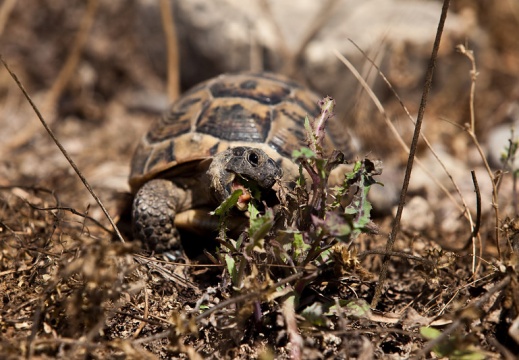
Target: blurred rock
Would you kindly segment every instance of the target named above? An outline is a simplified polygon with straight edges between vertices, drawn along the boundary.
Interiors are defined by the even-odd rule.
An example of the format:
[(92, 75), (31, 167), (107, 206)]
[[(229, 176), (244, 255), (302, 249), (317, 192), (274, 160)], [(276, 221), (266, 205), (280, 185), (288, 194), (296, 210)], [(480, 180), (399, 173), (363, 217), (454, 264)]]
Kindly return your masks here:
[[(422, 197), (418, 196), (414, 196), (411, 200), (407, 202), (406, 206), (402, 214), (401, 223), (402, 228), (408, 231), (415, 231), (417, 232), (424, 231), (431, 228), (434, 223), (434, 214), (428, 201)], [(393, 213), (396, 214), (396, 207)]]
[[(487, 142), (487, 150), (489, 162), (494, 168), (501, 169), (503, 168), (503, 164), (502, 160), (507, 154), (508, 149), (510, 146), (510, 139), (514, 142), (519, 142), (519, 102), (514, 102), (508, 106), (505, 122), (501, 125), (494, 127), (490, 132)], [(510, 163), (513, 169), (519, 169), (519, 153), (516, 152), (515, 161)], [(512, 130), (513, 132), (513, 140), (512, 137)]]
[(395, 165), (391, 160), (383, 162), (383, 170), (382, 174), (376, 177), (376, 180), (383, 185), (375, 184), (370, 189), (368, 200), (372, 203), (375, 214), (380, 215), (390, 214), (393, 206), (397, 204), (399, 199), (399, 195), (402, 187), (402, 181), (404, 174), (403, 170)]
[[(337, 50), (349, 59), (362, 72), (372, 71), (364, 57), (349, 40), (353, 41), (379, 64), (395, 87), (409, 91), (421, 88), (441, 10), (441, 3), (417, 0), (370, 0), (366, 1), (344, 0), (321, 2), (310, 0), (299, 0), (296, 5), (288, 0), (241, 1), (233, 0), (180, 0), (173, 3), (181, 50), (182, 76), (185, 84), (193, 84), (221, 72), (265, 69), (273, 71), (289, 73), (299, 79), (304, 79), (321, 94), (334, 96), (342, 109), (350, 109), (356, 101), (351, 89), (359, 89), (358, 82), (335, 56), (332, 50)], [(440, 58), (454, 53), (455, 44), (471, 39), (471, 46), (479, 46), (485, 38), (475, 25), (475, 18), (469, 13), (462, 15), (451, 13), (448, 18), (443, 37)], [(150, 28), (159, 33), (160, 13), (155, 2), (140, 0), (146, 14), (154, 13), (149, 9), (154, 6), (156, 15), (143, 22), (144, 39), (150, 39)], [(449, 64), (449, 69), (443, 80), (452, 80), (453, 66), (466, 66), (466, 60), (457, 55), (458, 62)], [(153, 58), (163, 58), (164, 48), (146, 43)], [(441, 68), (434, 84), (438, 90), (441, 86)], [(375, 87), (383, 82), (371, 80), (371, 84)]]

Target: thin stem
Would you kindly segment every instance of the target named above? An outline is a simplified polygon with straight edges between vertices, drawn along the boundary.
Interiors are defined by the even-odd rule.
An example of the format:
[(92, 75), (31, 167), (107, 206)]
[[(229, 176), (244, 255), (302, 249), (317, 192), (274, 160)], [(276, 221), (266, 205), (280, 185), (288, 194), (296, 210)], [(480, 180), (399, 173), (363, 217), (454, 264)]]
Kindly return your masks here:
[[(399, 231), (400, 223), (407, 193), (415, 155), (419, 138), (428, 97), (431, 87), (435, 66), (444, 26), (450, 4), (450, 0), (444, 0), (442, 10), (430, 59), (426, 75), (421, 102), (419, 108), (414, 132), (407, 164), (399, 202), (392, 230), (387, 242), (386, 249), (387, 254), (391, 252), (397, 235)], [(383, 261), (382, 269), (379, 275), (379, 279), (371, 305), (375, 309), (379, 301), (386, 278), (390, 259), (390, 255), (385, 255)]]
[(25, 97), (30, 104), (43, 126), (69, 163), (90, 193), (102, 210), (113, 228), (119, 240), (123, 243), (125, 242), (123, 237), (109, 213), (101, 201), (79, 169), (68, 153), (56, 137), (41, 114), (39, 110), (15, 74), (11, 70), (1, 55), (0, 56), (0, 60), (22, 92)]

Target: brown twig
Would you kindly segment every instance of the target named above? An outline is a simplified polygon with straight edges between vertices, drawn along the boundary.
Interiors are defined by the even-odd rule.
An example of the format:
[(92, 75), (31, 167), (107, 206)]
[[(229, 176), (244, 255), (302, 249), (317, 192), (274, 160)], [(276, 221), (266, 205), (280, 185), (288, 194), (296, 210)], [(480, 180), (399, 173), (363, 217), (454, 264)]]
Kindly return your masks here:
[[(65, 62), (52, 86), (48, 92), (42, 107), (44, 113), (54, 113), (56, 104), (71, 78), (79, 62), (81, 54), (93, 23), (99, 0), (89, 0), (87, 6), (86, 10), (81, 21), (80, 27), (72, 44), (72, 47)], [(6, 144), (6, 148), (11, 149), (21, 146), (29, 141), (34, 135), (38, 129), (38, 126), (34, 125), (26, 128)], [(51, 116), (49, 123), (52, 123), (54, 116)]]
[[(215, 312), (224, 308), (230, 305), (242, 302), (250, 299), (257, 298), (261, 297), (262, 295), (271, 291), (275, 291), (278, 287), (291, 282), (299, 279), (305, 275), (305, 272), (298, 272), (283, 279), (273, 284), (267, 289), (259, 291), (254, 291), (230, 298), (224, 301), (219, 303), (213, 307), (196, 316), (195, 321), (199, 322), (203, 319), (208, 317)], [(143, 338), (134, 340), (134, 343), (141, 344), (155, 340), (160, 339), (167, 338), (170, 334), (172, 330), (170, 329), (145, 338)]]
[(143, 289), (144, 295), (144, 311), (142, 319), (140, 319), (140, 323), (138, 327), (135, 332), (134, 331), (132, 338), (133, 336), (133, 339), (139, 338), (138, 337), (144, 328), (149, 322), (150, 324), (149, 315), (149, 299), (148, 290), (145, 286)]
[(496, 179), (491, 169), (483, 150), (475, 133), (475, 116), (474, 107), (475, 89), (477, 74), (477, 70), (474, 56), (472, 51), (468, 49), (463, 45), (458, 45), (456, 49), (468, 58), (471, 63), (471, 69), (470, 73), (471, 77), (470, 104), (470, 117), (471, 121), (470, 126), (466, 131), (476, 147), (482, 160), (492, 184), (492, 205), (494, 209), (495, 217), (495, 239), (500, 261), (502, 259), (502, 253), (499, 228), (501, 222), (498, 203), (498, 189), (500, 178)]
[[(336, 56), (352, 73), (356, 78), (372, 100), (380, 113), (384, 117), (384, 121), (399, 144), (407, 154), (411, 151), (401, 136), (389, 117), (382, 104), (373, 91), (348, 59), (347, 59), (336, 50), (333, 50)], [(470, 214), (470, 212), (466, 211), (467, 207), (459, 189), (443, 164), (437, 156), (431, 146), (430, 149), (451, 179), (461, 198), (463, 206), (460, 206), (456, 200), (450, 192), (425, 165), (420, 159), (419, 157), (415, 156), (415, 161), (429, 178), (433, 181), (461, 212), (466, 216), (472, 228), (472, 220)], [(409, 117), (411, 117), (404, 104), (403, 106)], [(426, 137), (422, 135), (426, 144), (428, 144)], [(386, 77), (381, 73), (380, 71), (381, 76)]]
[(0, 8), (0, 35), (3, 34), (4, 29), (10, 15), (17, 1), (18, 0), (5, 0), (2, 4)]
[[(417, 359), (421, 358), (428, 354), (438, 345), (444, 341), (455, 331), (463, 324), (471, 320), (470, 315), (464, 315), (464, 311), (461, 311), (457, 318), (443, 331), (441, 335), (427, 343), (425, 347), (414, 357)], [(495, 294), (500, 291), (504, 288), (510, 283), (511, 279), (510, 274), (504, 278), (486, 293), (473, 303), (466, 306), (464, 310), (468, 310), (472, 309), (481, 310), (482, 305), (486, 303)], [(467, 313), (468, 314), (472, 313), (469, 310)]]
[[(172, 325), (173, 325), (173, 323), (165, 319), (155, 316), (150, 316), (147, 314), (143, 316), (139, 316), (129, 312), (120, 310), (115, 311), (118, 315), (122, 315), (133, 319), (138, 320), (146, 324), (157, 326)], [(138, 304), (131, 303), (134, 309), (138, 308)], [(132, 338), (136, 339), (137, 337), (135, 333), (132, 337)], [(150, 318), (154, 318), (159, 320), (154, 320)]]
[(206, 318), (213, 313), (230, 305), (254, 298), (257, 298), (270, 291), (275, 291), (278, 287), (299, 279), (305, 275), (305, 272), (298, 272), (283, 279), (268, 287), (268, 289), (259, 291), (254, 291), (237, 296), (224, 301), (219, 303), (215, 306), (207, 310), (201, 314), (196, 317), (196, 321), (198, 322), (203, 319)]
[[(415, 155), (419, 138), (428, 97), (431, 87), (439, 47), (448, 10), (450, 4), (450, 0), (444, 0), (442, 10), (430, 59), (426, 75), (421, 102), (419, 108), (408, 160), (396, 215), (391, 233), (388, 238), (386, 250), (389, 254), (391, 252), (399, 230), (401, 218), (406, 198)], [(390, 259), (390, 255), (384, 256), (381, 272), (379, 275), (379, 281), (375, 290), (375, 293), (371, 303), (371, 308), (376, 308), (380, 299), (386, 278)]]
[(99, 0), (89, 0), (88, 2), (86, 11), (81, 21), (80, 27), (74, 40), (70, 51), (64, 65), (48, 93), (45, 102), (44, 109), (48, 110), (54, 108), (58, 100), (73, 74), (79, 62), (81, 54), (91, 29), (99, 2)]
[(296, 360), (301, 359), (304, 346), (304, 340), (299, 329), (297, 325), (297, 318), (295, 308), (295, 304), (296, 300), (294, 294), (292, 294), (283, 300), (281, 311), (284, 317), (284, 321), (286, 325), (288, 341), (288, 347), (290, 350), (290, 358)]
[(110, 234), (113, 234), (113, 231), (103, 225), (103, 224), (92, 217), (73, 208), (61, 206), (40, 207), (31, 203), (25, 199), (22, 199), (32, 208), (36, 210), (43, 211), (51, 211), (55, 210), (60, 211), (67, 211), (82, 218), (86, 220), (90, 220), (92, 222), (98, 227)]
[[(481, 221), (481, 196), (479, 187), (476, 175), (474, 170), (472, 170), (471, 173), (474, 186), (474, 190), (476, 194), (476, 222), (472, 232), (467, 242), (467, 247), (471, 242), (471, 240), (477, 238), (479, 234), (479, 232)], [(475, 257), (476, 250), (474, 244), (473, 254), (474, 252), (473, 261), (473, 267), (475, 267), (476, 255)], [(479, 256), (482, 257), (483, 246), (480, 242), (480, 252)], [(477, 272), (475, 268), (473, 271), (475, 275)]]
[(167, 88), (169, 99), (172, 101), (176, 100), (180, 94), (180, 65), (177, 34), (174, 20), (173, 7), (169, 0), (161, 0), (160, 3), (161, 13), (163, 28), (166, 40), (167, 56), (167, 74), (168, 72)]
[(374, 249), (370, 250), (363, 251), (357, 255), (361, 259), (369, 255), (382, 255), (386, 256), (387, 255), (392, 257), (396, 256), (404, 258), (408, 260), (411, 260), (419, 262), (432, 268), (436, 267), (435, 263), (430, 260), (424, 258), (419, 256), (412, 255), (408, 253), (403, 252), (393, 251), (389, 253), (387, 251)]
[[(179, 275), (172, 272), (165, 268), (161, 263), (161, 261), (156, 259), (152, 257), (148, 257), (134, 253), (133, 257), (134, 261), (150, 269), (148, 271), (155, 271), (166, 279), (175, 283), (182, 287), (190, 289), (196, 293), (200, 293), (200, 290), (196, 284), (189, 280), (184, 278)], [(189, 266), (191, 267), (196, 265), (190, 264), (173, 264), (176, 266)], [(171, 262), (167, 262), (168, 264), (172, 264)], [(207, 264), (202, 266), (208, 266)]]
[(79, 169), (60, 142), (58, 140), (41, 114), (38, 108), (34, 103), (22, 84), (4, 60), (2, 55), (0, 55), (0, 60), (8, 72), (22, 92), (36, 114), (41, 123), (49, 135), (65, 157), (80, 179), (102, 210), (113, 228), (119, 240), (124, 243), (125, 242), (114, 221), (101, 201)]
[[(459, 187), (449, 171), (439, 157), (425, 134), (419, 133), (422, 139), (429, 150), (450, 180), (459, 196), (462, 206), (460, 206), (452, 194), (422, 162), (419, 158), (415, 156), (415, 161), (428, 176), (463, 214), (467, 219), (472, 230), (473, 226), (473, 221), (467, 205)], [(414, 126), (415, 122), (406, 106), (390, 82), (377, 64), (354, 42), (350, 38), (350, 42), (356, 47), (378, 72), (379, 75), (384, 81), (389, 88), (395, 98), (399, 101), (400, 105)], [(402, 147), (406, 153), (409, 153), (409, 149), (391, 121), (377, 98), (377, 100), (375, 104), (384, 117), (385, 122), (397, 139), (398, 142)], [(371, 91), (367, 91), (369, 96), (375, 101), (376, 100), (372, 98), (376, 95)]]
[(50, 195), (54, 198), (55, 202), (55, 206), (38, 206), (32, 203), (21, 195), (15, 194), (18, 197), (25, 203), (32, 208), (36, 210), (43, 211), (52, 211), (56, 210), (57, 212), (56, 216), (59, 217), (59, 213), (63, 211), (67, 211), (84, 219), (90, 220), (92, 222), (97, 226), (109, 234), (113, 235), (112, 231), (101, 223), (92, 217), (84, 213), (80, 212), (73, 208), (61, 206), (61, 204), (57, 195), (55, 192), (46, 188), (30, 186), (22, 186), (18, 185), (16, 186), (0, 186), (0, 190), (10, 190), (17, 189), (30, 190), (34, 192), (42, 192), (46, 193)]

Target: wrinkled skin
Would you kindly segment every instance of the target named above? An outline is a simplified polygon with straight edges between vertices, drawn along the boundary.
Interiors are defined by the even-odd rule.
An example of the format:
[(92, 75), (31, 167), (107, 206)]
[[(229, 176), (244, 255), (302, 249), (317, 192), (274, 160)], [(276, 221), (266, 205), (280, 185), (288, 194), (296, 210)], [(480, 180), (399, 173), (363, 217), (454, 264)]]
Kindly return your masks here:
[(175, 175), (150, 180), (141, 187), (135, 196), (132, 209), (132, 219), (134, 236), (143, 242), (148, 248), (159, 252), (166, 251), (181, 251), (181, 245), (176, 227), (190, 228), (194, 230), (215, 230), (217, 221), (207, 213), (217, 206), (237, 189), (241, 189), (245, 192), (240, 198), (238, 206), (243, 211), (250, 196), (244, 184), (251, 183), (261, 189), (270, 189), (283, 175), (282, 169), (263, 151), (256, 148), (242, 146), (226, 150), (216, 155), (211, 159), (203, 160), (196, 164), (194, 169), (184, 174), (175, 173)]

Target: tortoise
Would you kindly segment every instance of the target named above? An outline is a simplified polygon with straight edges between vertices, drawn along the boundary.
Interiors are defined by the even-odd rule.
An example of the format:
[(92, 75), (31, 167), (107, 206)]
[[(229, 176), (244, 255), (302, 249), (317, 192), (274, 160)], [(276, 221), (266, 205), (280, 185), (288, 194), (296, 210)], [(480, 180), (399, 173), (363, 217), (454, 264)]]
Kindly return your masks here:
[[(271, 189), (276, 183), (295, 180), (299, 173), (298, 166), (291, 161), (292, 151), (305, 145), (304, 116), (315, 116), (319, 113), (318, 96), (306, 88), (282, 76), (270, 73), (239, 73), (221, 75), (206, 81), (188, 91), (173, 104), (168, 112), (155, 122), (141, 140), (133, 156), (129, 182), (134, 197), (132, 209), (132, 222), (134, 235), (152, 249), (159, 251), (181, 249), (177, 228), (196, 230), (215, 228), (215, 220), (208, 213), (214, 209), (238, 187), (244, 191), (237, 206), (244, 211), (250, 194), (244, 184), (251, 181), (262, 190)], [(328, 136), (324, 143), (331, 149), (335, 143)]]

